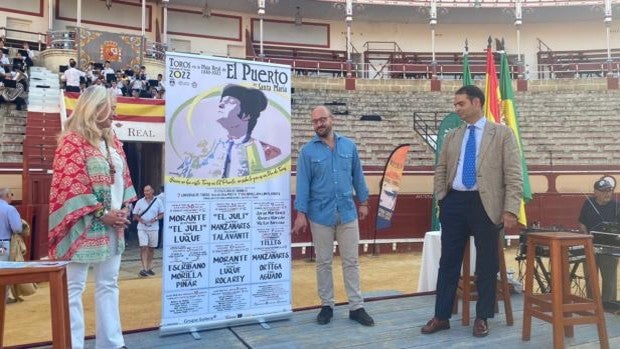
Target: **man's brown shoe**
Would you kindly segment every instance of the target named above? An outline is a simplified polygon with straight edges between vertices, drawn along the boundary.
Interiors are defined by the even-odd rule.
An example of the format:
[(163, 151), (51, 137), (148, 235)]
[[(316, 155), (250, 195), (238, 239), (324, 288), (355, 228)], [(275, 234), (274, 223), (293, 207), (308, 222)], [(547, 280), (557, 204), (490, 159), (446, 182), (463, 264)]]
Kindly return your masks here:
[(421, 332), (424, 334), (431, 334), (439, 331), (444, 330), (450, 329), (450, 325), (449, 320), (441, 320), (435, 317), (432, 318), (432, 319), (428, 321), (426, 325), (421, 328)]
[(478, 337), (484, 337), (488, 335), (489, 333), (487, 322), (486, 320), (482, 319), (476, 319), (473, 326), (473, 336)]

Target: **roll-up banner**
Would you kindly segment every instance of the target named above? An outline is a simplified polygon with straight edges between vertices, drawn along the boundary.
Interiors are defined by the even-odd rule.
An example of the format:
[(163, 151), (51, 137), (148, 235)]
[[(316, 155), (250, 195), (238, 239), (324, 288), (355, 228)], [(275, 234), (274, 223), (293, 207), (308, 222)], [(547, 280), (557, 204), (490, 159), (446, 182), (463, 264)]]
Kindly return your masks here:
[(168, 52), (166, 58), (166, 143), (165, 147), (166, 195), (165, 201), (161, 335), (290, 318), (292, 312), (291, 300), (290, 177), (291, 163), (290, 66)]

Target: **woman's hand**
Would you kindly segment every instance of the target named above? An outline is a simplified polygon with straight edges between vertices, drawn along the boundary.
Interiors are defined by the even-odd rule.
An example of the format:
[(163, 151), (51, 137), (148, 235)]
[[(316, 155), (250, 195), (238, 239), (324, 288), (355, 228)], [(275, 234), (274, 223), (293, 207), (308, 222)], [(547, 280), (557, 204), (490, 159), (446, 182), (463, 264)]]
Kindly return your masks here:
[(126, 218), (126, 213), (122, 210), (109, 210), (105, 215), (101, 217), (101, 219), (105, 225), (109, 226), (117, 230), (125, 229), (131, 222)]

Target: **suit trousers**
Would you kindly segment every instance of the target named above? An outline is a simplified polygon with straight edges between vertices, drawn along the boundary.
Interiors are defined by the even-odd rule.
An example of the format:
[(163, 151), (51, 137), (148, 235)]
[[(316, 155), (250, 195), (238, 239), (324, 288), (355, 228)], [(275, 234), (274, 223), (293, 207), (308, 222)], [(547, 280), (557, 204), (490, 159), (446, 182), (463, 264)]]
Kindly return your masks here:
[(361, 293), (360, 282), (358, 256), (359, 233), (358, 220), (353, 221), (345, 224), (338, 224), (334, 226), (326, 226), (310, 221), (310, 224), (316, 256), (316, 268), (317, 276), (318, 294), (321, 300), (322, 306), (329, 306), (333, 308), (335, 303), (334, 298), (334, 290), (332, 270), (333, 252), (333, 241), (337, 241), (342, 264), (344, 284), (348, 298), (349, 308), (352, 311), (363, 307), (363, 298)]
[(72, 262), (67, 265), (68, 293), (72, 345), (73, 349), (84, 349), (84, 319), (82, 297), (85, 288), (89, 266), (92, 264), (94, 270), (95, 292), (96, 334), (96, 340), (95, 349), (119, 348), (124, 346), (119, 309), (119, 297), (118, 278), (121, 259), (121, 255), (117, 254), (102, 262), (96, 263), (80, 263)]
[(617, 271), (618, 261), (617, 257), (609, 255), (602, 255), (598, 254), (595, 256), (597, 265), (601, 275), (602, 281), (601, 285), (602, 291), (602, 301), (607, 302), (615, 302), (617, 299)]
[(441, 256), (436, 291), (435, 316), (443, 321), (451, 318), (454, 299), (461, 269), (465, 245), (470, 235), (474, 235), (476, 251), (476, 262), (475, 271), (478, 294), (478, 301), (476, 305), (476, 318), (486, 319), (494, 317), (494, 307), (496, 296), (496, 282), (499, 269), (498, 246), (499, 229), (489, 218), (482, 204), (478, 191), (458, 191), (452, 190), (441, 200), (439, 217), (442, 231), (441, 240)]

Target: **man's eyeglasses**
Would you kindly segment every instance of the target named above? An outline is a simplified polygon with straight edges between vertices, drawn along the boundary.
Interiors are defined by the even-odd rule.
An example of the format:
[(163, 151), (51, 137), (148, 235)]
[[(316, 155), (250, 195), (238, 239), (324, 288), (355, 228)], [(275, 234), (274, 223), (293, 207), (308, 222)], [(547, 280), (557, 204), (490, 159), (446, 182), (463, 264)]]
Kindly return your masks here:
[(326, 124), (325, 123), (327, 122), (328, 118), (329, 117), (323, 117), (316, 119), (312, 119), (311, 121), (312, 125)]

